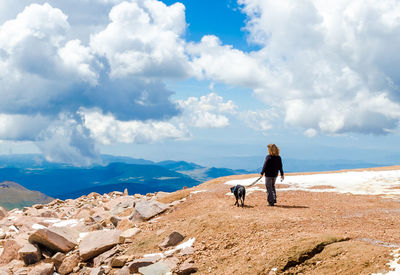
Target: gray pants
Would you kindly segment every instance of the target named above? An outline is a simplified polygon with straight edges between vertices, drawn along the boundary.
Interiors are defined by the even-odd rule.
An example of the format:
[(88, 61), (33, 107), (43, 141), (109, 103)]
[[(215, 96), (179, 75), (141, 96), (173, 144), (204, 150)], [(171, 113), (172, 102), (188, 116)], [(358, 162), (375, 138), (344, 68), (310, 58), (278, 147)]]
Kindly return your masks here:
[(276, 193), (275, 184), (277, 177), (265, 177), (265, 181), (267, 193), (267, 199), (269, 204), (273, 206), (276, 201)]

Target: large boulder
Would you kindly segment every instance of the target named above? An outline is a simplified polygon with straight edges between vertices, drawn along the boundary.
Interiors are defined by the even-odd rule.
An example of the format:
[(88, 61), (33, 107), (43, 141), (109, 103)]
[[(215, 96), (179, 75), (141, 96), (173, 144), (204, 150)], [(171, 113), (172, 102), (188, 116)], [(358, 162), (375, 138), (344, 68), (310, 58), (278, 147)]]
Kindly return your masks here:
[(119, 243), (119, 238), (121, 234), (120, 230), (104, 230), (100, 231), (96, 231), (88, 233), (82, 240), (79, 246), (79, 253), (82, 260), (85, 261), (90, 259), (110, 249)]
[(168, 205), (159, 202), (154, 200), (149, 200), (143, 199), (141, 200), (135, 204), (135, 209), (132, 215), (131, 214), (131, 219), (135, 221), (144, 221), (148, 220), (157, 215), (165, 211), (169, 208)]
[(29, 238), (29, 242), (33, 243), (37, 243), (42, 245), (53, 251), (58, 252), (63, 252), (65, 253), (70, 251), (77, 245), (77, 241), (79, 236), (78, 232), (70, 228), (66, 227), (62, 227), (58, 228), (54, 228), (48, 229), (49, 228), (40, 229), (34, 232)]
[(29, 243), (26, 243), (20, 250), (19, 248), (18, 254), (20, 259), (23, 260), (26, 265), (34, 264), (40, 261), (42, 257), (40, 250), (37, 246)]

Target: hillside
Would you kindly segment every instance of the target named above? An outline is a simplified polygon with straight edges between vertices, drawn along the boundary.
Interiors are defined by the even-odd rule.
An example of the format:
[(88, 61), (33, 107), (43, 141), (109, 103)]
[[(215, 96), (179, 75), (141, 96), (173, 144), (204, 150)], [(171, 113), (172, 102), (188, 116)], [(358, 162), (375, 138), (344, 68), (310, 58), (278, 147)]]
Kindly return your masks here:
[(44, 204), (49, 202), (53, 200), (53, 198), (47, 196), (40, 192), (36, 191), (31, 191), (16, 183), (8, 181), (0, 182), (0, 206), (7, 208), (5, 209), (22, 208), (26, 206), (30, 206), (34, 204)]
[[(386, 273), (392, 268), (398, 268), (392, 274), (399, 272), (400, 232), (400, 167), (395, 167), (313, 174), (288, 174), (284, 182), (277, 184), (278, 202), (275, 207), (268, 207), (262, 182), (247, 189), (245, 207), (236, 207), (228, 187), (238, 183), (249, 185), (257, 175), (247, 175), (223, 177), (178, 192), (130, 196), (117, 192), (104, 195), (92, 194), (73, 200), (55, 201), (43, 207), (36, 206), (23, 211), (8, 212), (6, 219), (0, 220), (0, 231), (5, 232), (6, 239), (1, 242), (3, 247), (0, 251), (0, 269), (14, 273), (56, 268), (60, 274), (98, 274), (102, 272), (109, 274), (166, 274), (171, 271), (175, 274), (230, 274), (358, 274)], [(32, 243), (39, 243), (45, 258), (53, 258), (26, 266), (20, 261), (9, 262), (23, 245), (26, 249), (28, 237)], [(64, 253), (54, 253), (61, 248), (50, 245), (46, 237), (45, 230), (61, 235), (68, 234), (71, 244), (64, 249)], [(170, 236), (173, 231), (183, 235), (183, 240), (175, 233)], [(54, 219), (43, 218), (43, 212)], [(73, 237), (83, 232), (80, 239)]]

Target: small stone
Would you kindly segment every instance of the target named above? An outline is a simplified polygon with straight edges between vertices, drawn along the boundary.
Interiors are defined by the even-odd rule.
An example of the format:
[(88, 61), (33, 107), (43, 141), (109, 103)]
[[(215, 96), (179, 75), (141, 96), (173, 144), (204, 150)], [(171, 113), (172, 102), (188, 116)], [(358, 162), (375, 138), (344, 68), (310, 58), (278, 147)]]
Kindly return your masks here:
[(119, 238), (120, 243), (124, 243), (128, 241), (132, 241), (132, 238), (136, 235), (141, 231), (139, 228), (130, 228), (122, 233)]
[(192, 259), (189, 259), (187, 260), (179, 266), (177, 273), (179, 275), (188, 275), (197, 272), (198, 269), (191, 263)]
[(42, 263), (40, 264), (35, 266), (29, 273), (29, 275), (53, 275), (54, 273), (54, 267), (53, 263)]
[(129, 272), (132, 273), (137, 273), (139, 269), (139, 268), (151, 265), (152, 264), (155, 262), (152, 258), (143, 258), (141, 259), (137, 259), (129, 263), (128, 262)]
[(101, 267), (95, 267), (97, 268), (92, 268), (89, 275), (101, 275), (105, 274), (104, 269)]
[(27, 242), (18, 252), (19, 258), (24, 261), (25, 265), (29, 265), (34, 264), (40, 261), (42, 257), (41, 253), (38, 247), (32, 244), (28, 243)]
[(161, 262), (157, 262), (157, 263), (144, 267), (139, 268), (139, 272), (144, 275), (164, 275), (171, 272), (171, 269), (166, 264)]
[(119, 268), (124, 266), (127, 261), (129, 257), (125, 255), (121, 255), (123, 256), (118, 256), (112, 259), (111, 262), (111, 267), (115, 267)]
[(111, 216), (113, 217), (110, 217), (110, 222), (115, 226), (113, 227), (117, 227), (118, 223), (122, 220), (121, 219), (115, 216)]
[(59, 268), (66, 256), (66, 255), (60, 252), (58, 252), (51, 258), (57, 270)]
[(181, 242), (185, 237), (178, 232), (176, 232), (176, 231), (172, 233), (166, 238), (164, 240), (160, 245), (161, 248), (166, 248), (172, 246), (174, 246)]
[(60, 266), (57, 270), (59, 274), (64, 275), (69, 273), (72, 272), (75, 267), (78, 266), (79, 262), (79, 255), (76, 253), (72, 253), (74, 254), (69, 255), (66, 257), (65, 258)]

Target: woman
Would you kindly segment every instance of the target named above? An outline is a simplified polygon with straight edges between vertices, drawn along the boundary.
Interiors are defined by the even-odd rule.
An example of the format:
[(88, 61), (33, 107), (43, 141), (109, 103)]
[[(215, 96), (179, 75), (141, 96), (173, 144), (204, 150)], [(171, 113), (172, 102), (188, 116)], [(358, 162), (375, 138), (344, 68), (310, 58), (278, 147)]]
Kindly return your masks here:
[(267, 199), (270, 206), (274, 206), (276, 202), (276, 195), (275, 184), (279, 171), (281, 176), (281, 181), (285, 180), (284, 179), (284, 175), (282, 167), (282, 161), (279, 155), (279, 148), (274, 144), (270, 144), (266, 147), (268, 147), (268, 155), (267, 155), (261, 172), (261, 176), (265, 175), (265, 180), (267, 192)]

